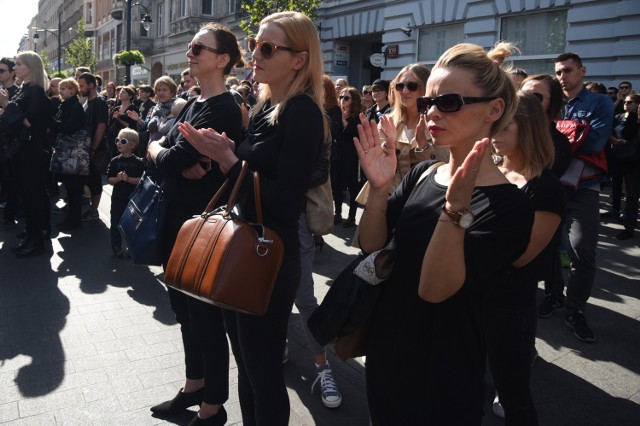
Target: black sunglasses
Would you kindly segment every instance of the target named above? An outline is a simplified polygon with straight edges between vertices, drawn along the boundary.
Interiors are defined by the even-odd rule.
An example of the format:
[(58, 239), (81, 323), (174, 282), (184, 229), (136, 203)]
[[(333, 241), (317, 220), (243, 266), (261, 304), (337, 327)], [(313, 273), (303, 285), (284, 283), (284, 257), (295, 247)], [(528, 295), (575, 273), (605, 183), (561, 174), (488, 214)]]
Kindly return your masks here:
[(369, 95), (373, 93), (370, 91), (363, 91), (364, 96), (365, 95)]
[(188, 44), (188, 50), (190, 49), (192, 52), (194, 56), (199, 56), (201, 53), (203, 49), (211, 52), (217, 54), (222, 54), (219, 50), (215, 48), (209, 47), (203, 44), (192, 42)]
[(343, 95), (338, 98), (341, 100), (349, 101), (352, 98), (349, 96)]
[(252, 53), (256, 48), (260, 50), (261, 55), (266, 59), (270, 58), (274, 55), (277, 50), (281, 50), (288, 51), (294, 53), (298, 53), (300, 52), (289, 47), (281, 46), (276, 45), (272, 43), (264, 41), (259, 41), (254, 38), (249, 37), (248, 40), (248, 48)]
[(446, 94), (435, 97), (419, 97), (417, 100), (418, 111), (422, 114), (426, 114), (433, 104), (442, 112), (459, 112), (463, 105), (467, 104), (484, 102), (488, 102), (497, 98), (493, 97), (463, 97), (458, 94)]
[(120, 144), (125, 145), (129, 143), (128, 139), (124, 138), (116, 138), (115, 140), (116, 144)]
[(394, 88), (398, 91), (402, 91), (406, 86), (409, 91), (413, 92), (417, 91), (420, 86), (420, 84), (416, 82), (411, 82), (407, 83), (396, 83)]

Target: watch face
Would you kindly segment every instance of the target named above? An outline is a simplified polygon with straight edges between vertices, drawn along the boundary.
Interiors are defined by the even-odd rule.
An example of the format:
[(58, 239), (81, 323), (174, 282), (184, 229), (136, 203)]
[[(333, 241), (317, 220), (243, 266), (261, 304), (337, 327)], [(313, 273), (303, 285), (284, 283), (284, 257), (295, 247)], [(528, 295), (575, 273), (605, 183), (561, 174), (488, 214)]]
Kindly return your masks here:
[(469, 228), (471, 225), (474, 219), (474, 215), (470, 212), (467, 211), (462, 214), (459, 221), (459, 226), (465, 229)]

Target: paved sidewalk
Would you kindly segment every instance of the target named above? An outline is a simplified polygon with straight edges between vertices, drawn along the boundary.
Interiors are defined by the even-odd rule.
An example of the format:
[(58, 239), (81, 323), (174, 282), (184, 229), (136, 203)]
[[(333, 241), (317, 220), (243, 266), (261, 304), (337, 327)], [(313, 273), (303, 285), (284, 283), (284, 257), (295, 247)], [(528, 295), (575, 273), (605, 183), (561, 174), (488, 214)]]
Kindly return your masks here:
[[(105, 187), (99, 221), (85, 222), (82, 229), (56, 235), (48, 255), (27, 259), (15, 259), (8, 250), (15, 241), (16, 229), (0, 233), (0, 425), (124, 425), (187, 424), (196, 410), (169, 423), (151, 416), (148, 407), (175, 395), (183, 380), (182, 342), (161, 279), (161, 268), (138, 266), (112, 256), (109, 241), (109, 187)], [(619, 242), (614, 236), (622, 228), (617, 223), (601, 226), (597, 282), (586, 314), (599, 339), (595, 344), (585, 344), (577, 340), (563, 323), (561, 314), (539, 321), (537, 348), (540, 355), (533, 368), (533, 391), (542, 425), (640, 425), (640, 279), (640, 232), (631, 240)], [(311, 384), (315, 378), (314, 369), (299, 322), (299, 315), (294, 311), (290, 322), (289, 361), (284, 368), (291, 401), (291, 425), (326, 425), (365, 426), (369, 424), (365, 392), (363, 360), (341, 361), (330, 355), (336, 378), (343, 393), (343, 406), (333, 410), (323, 407), (318, 392), (310, 394)], [(354, 228), (347, 229), (337, 226), (317, 255), (314, 267), (317, 295), (323, 297), (332, 278), (356, 255), (357, 250), (348, 246)], [(230, 400), (225, 405), (229, 414), (229, 424), (241, 424), (236, 385), (236, 367), (232, 356)], [(490, 413), (491, 387), (487, 384), (487, 401), (484, 425), (504, 424)], [(63, 217), (52, 216), (53, 225)]]

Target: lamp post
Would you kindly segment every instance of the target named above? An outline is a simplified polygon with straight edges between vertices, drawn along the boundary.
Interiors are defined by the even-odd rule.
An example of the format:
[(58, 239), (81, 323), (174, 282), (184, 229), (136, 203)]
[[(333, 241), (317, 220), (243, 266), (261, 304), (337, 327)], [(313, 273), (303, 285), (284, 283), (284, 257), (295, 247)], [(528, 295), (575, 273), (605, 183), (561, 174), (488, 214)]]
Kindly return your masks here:
[(39, 36), (38, 32), (45, 32), (45, 38), (47, 32), (57, 35), (57, 71), (61, 73), (61, 53), (62, 49), (61, 36), (61, 23), (58, 19), (58, 29), (50, 29), (44, 28), (40, 29), (35, 26), (33, 29), (35, 33), (33, 37), (34, 40), (38, 40)]
[[(142, 19), (141, 22), (146, 31), (149, 31), (150, 26), (153, 22), (149, 14), (149, 10), (145, 6), (138, 2), (132, 4), (131, 0), (126, 0), (126, 14), (125, 18), (127, 27), (126, 30), (126, 49), (127, 51), (131, 50), (131, 33), (132, 17), (131, 15), (133, 6), (139, 6), (143, 8), (145, 12), (145, 14)], [(125, 64), (125, 84), (131, 84), (131, 64)]]

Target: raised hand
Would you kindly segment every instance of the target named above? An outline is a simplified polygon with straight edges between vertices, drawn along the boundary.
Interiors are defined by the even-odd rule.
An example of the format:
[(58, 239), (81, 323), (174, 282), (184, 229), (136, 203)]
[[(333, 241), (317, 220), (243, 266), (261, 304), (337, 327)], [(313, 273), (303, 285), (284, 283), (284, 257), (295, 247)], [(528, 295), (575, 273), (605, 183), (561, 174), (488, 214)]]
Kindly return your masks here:
[(457, 169), (450, 181), (446, 195), (446, 199), (452, 210), (456, 211), (469, 208), (473, 191), (481, 164), (485, 155), (486, 151), (490, 145), (490, 138), (483, 138), (482, 140), (475, 143), (473, 149), (469, 152), (461, 166)]
[[(395, 132), (395, 127), (391, 121), (385, 116), (381, 117), (381, 128), (387, 139), (384, 145), (381, 142), (375, 120), (368, 121), (364, 115), (360, 113), (360, 119), (361, 123), (358, 127), (358, 131), (359, 137), (354, 137), (354, 144), (360, 160), (360, 164), (373, 190), (388, 188), (395, 174), (397, 162), (395, 151), (396, 147)], [(390, 121), (384, 123), (383, 119)]]

